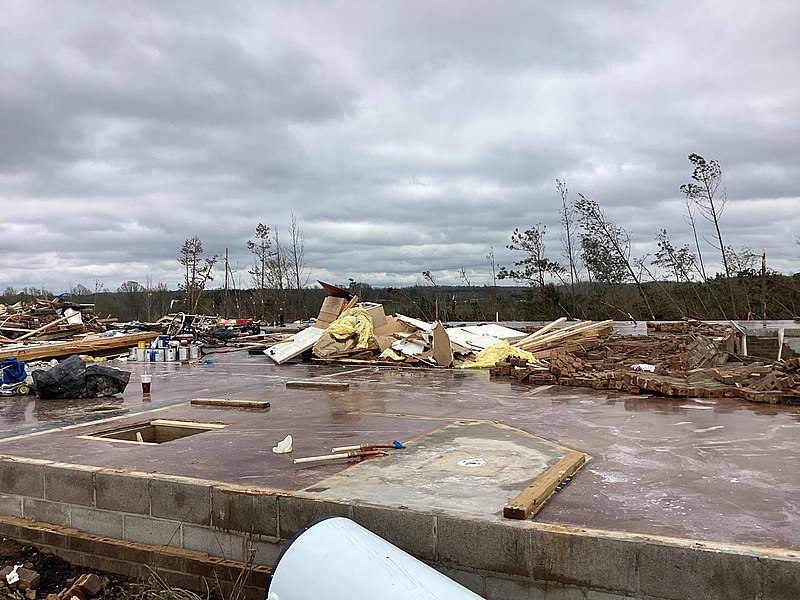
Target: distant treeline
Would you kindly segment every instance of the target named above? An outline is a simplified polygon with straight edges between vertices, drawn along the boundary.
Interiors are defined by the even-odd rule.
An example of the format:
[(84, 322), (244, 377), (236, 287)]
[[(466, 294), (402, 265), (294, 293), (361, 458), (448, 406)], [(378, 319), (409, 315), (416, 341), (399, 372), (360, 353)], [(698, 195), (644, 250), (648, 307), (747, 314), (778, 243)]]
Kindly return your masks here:
[[(582, 283), (575, 286), (551, 285), (526, 287), (510, 286), (469, 286), (419, 285), (407, 287), (376, 287), (353, 281), (346, 287), (363, 301), (382, 303), (387, 314), (399, 313), (429, 321), (515, 321), (520, 320), (549, 321), (561, 316), (584, 319), (678, 320), (688, 318), (708, 320), (732, 319), (791, 319), (800, 315), (800, 274), (785, 275), (768, 272), (763, 275), (754, 272), (737, 276), (731, 281), (721, 277), (703, 282), (656, 281), (637, 286), (629, 283), (612, 284)], [(278, 320), (281, 314), (287, 323), (316, 316), (326, 294), (322, 288), (291, 289), (205, 290), (196, 312), (232, 318), (253, 318), (267, 324)], [(165, 314), (187, 310), (185, 292), (168, 290), (163, 284), (149, 290), (137, 285), (126, 285), (114, 292), (104, 291), (90, 293), (85, 288), (69, 296), (73, 302), (95, 304), (95, 313), (101, 317), (114, 317), (122, 321), (156, 321)], [(0, 303), (28, 302), (38, 297), (54, 297), (46, 290), (27, 288), (19, 291), (7, 288)]]

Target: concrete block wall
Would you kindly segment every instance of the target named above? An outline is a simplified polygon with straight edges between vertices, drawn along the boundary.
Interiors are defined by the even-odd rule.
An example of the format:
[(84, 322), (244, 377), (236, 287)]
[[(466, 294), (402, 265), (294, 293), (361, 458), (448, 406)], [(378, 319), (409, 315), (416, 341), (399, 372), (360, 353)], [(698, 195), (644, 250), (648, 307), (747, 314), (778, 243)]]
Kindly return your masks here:
[(309, 522), (326, 515), (348, 517), (489, 600), (615, 600), (628, 597), (644, 600), (677, 600), (701, 598), (711, 600), (786, 600), (800, 598), (800, 553), (565, 527), (493, 517), (480, 518), (327, 500), (283, 492), (221, 484), (216, 482), (5, 457), (0, 459), (0, 511), (4, 515), (67, 527), (96, 536), (133, 544), (201, 552), (224, 560), (243, 561), (252, 552), (256, 564), (271, 565), (288, 539)]

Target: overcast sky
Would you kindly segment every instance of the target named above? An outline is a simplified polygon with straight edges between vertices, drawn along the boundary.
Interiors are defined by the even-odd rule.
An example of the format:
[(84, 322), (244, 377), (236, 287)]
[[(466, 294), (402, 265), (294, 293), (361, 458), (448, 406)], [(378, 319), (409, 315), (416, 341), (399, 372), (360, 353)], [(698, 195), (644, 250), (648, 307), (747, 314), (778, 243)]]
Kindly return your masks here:
[[(182, 277), (177, 252), (185, 238), (200, 236), (207, 254), (229, 252), (232, 269), (245, 287), (252, 258), (245, 246), (259, 222), (278, 227), (283, 240), (293, 212), (305, 237), (305, 261), (312, 277), (346, 285), (348, 277), (374, 285), (413, 285), (429, 269), (440, 283), (459, 283), (462, 267), (474, 285), (492, 282), (486, 255), (493, 246), (498, 264), (510, 265), (514, 257), (505, 248), (512, 230), (546, 223), (549, 255), (560, 260), (557, 178), (567, 182), (571, 199), (581, 193), (599, 202), (609, 217), (631, 233), (635, 256), (654, 253), (657, 230), (665, 226), (676, 245), (692, 241), (679, 186), (691, 179), (690, 152), (721, 161), (728, 198), (721, 224), (726, 244), (767, 252), (769, 266), (786, 274), (800, 270), (800, 52), (800, 4), (796, 0), (754, 1), (401, 1), (144, 2), (0, 0), (0, 288), (34, 286), (60, 293), (77, 284), (113, 290), (126, 280), (164, 282), (174, 289)], [(710, 238), (711, 229), (701, 221), (702, 234)]]

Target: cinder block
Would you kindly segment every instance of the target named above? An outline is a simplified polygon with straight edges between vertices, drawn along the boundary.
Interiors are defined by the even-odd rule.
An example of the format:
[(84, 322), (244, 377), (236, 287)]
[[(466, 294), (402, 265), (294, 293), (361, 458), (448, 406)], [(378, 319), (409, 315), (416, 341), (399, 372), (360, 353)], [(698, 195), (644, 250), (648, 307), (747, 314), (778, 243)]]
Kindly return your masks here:
[(531, 533), (532, 557), (532, 575), (537, 580), (594, 589), (612, 591), (616, 593), (633, 593), (637, 591), (636, 568), (636, 554), (639, 544), (631, 540), (541, 529), (532, 529)]
[(761, 557), (761, 563), (763, 586), (763, 600), (782, 600), (800, 597), (800, 558), (788, 558)]
[(203, 527), (184, 523), (182, 527), (183, 531), (183, 548), (203, 552), (216, 557), (243, 562), (245, 559), (244, 534), (234, 534), (208, 527)]
[(343, 503), (289, 496), (279, 496), (278, 501), (278, 508), (280, 531), (280, 538), (289, 539), (303, 528), (319, 518), (337, 516), (352, 518), (352, 506)]
[(69, 505), (61, 503), (25, 497), (23, 500), (23, 514), (24, 518), (57, 525), (70, 526), (70, 516)]
[(70, 526), (84, 532), (116, 539), (123, 539), (123, 514), (118, 512), (95, 509), (90, 509), (74, 506), (71, 509), (71, 517)]
[(17, 496), (4, 494), (0, 494), (0, 515), (15, 517), (22, 517), (22, 496)]
[(486, 590), (486, 579), (478, 573), (443, 567), (433, 564), (428, 564), (447, 577), (451, 579), (460, 585), (485, 598)]
[(11, 494), (36, 498), (44, 498), (44, 471), (45, 463), (37, 463), (18, 461), (2, 457), (0, 461), (0, 493)]
[(275, 495), (233, 486), (217, 486), (212, 489), (212, 525), (217, 528), (247, 533), (273, 536), (277, 535), (277, 499)]
[(125, 540), (158, 546), (178, 547), (182, 546), (180, 522), (133, 515), (123, 515), (123, 536)]
[(585, 600), (585, 596), (579, 588), (562, 586), (551, 583), (538, 582), (517, 579), (490, 577), (486, 578), (486, 592), (485, 599), (490, 600)]
[(475, 519), (462, 519), (449, 516), (439, 515), (437, 519), (437, 562), (442, 562), (444, 566), (456, 566), (460, 568), (485, 570), (494, 572), (527, 577), (531, 575), (531, 530), (516, 522), (506, 523)]
[(150, 499), (149, 495), (150, 477), (142, 474), (124, 473), (102, 470), (95, 473), (95, 482), (96, 504), (98, 508), (146, 515), (150, 515)]
[(759, 558), (755, 556), (697, 548), (678, 544), (654, 543), (639, 544), (639, 589), (642, 594), (670, 600), (682, 600), (686, 598), (702, 598), (706, 600), (727, 600), (756, 598), (759, 592), (760, 580)]
[(362, 526), (401, 549), (419, 559), (433, 561), (436, 555), (436, 517), (433, 515), (402, 509), (362, 505), (354, 505), (352, 511), (352, 519)]
[(150, 483), (151, 512), (152, 516), (167, 518), (187, 523), (206, 525), (211, 524), (211, 487), (207, 484), (194, 483), (188, 480), (182, 480), (153, 477)]
[(258, 539), (254, 537), (245, 542), (245, 547), (246, 554), (252, 550), (253, 556), (252, 562), (256, 565), (269, 566), (273, 565), (285, 545), (277, 541), (271, 541), (267, 538), (262, 538)]
[(100, 469), (92, 467), (85, 467), (78, 465), (66, 465), (58, 463), (44, 466), (45, 484), (45, 499), (85, 506), (94, 506), (94, 473)]

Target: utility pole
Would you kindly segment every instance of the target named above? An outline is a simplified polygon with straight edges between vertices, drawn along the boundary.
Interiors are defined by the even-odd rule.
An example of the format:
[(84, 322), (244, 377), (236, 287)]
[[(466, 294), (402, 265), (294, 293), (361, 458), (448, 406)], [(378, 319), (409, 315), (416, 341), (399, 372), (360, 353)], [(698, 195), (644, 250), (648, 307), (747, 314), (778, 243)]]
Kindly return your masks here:
[(761, 260), (761, 290), (762, 312), (762, 318), (765, 322), (767, 318), (767, 306), (766, 283), (766, 255), (765, 250), (762, 249)]

